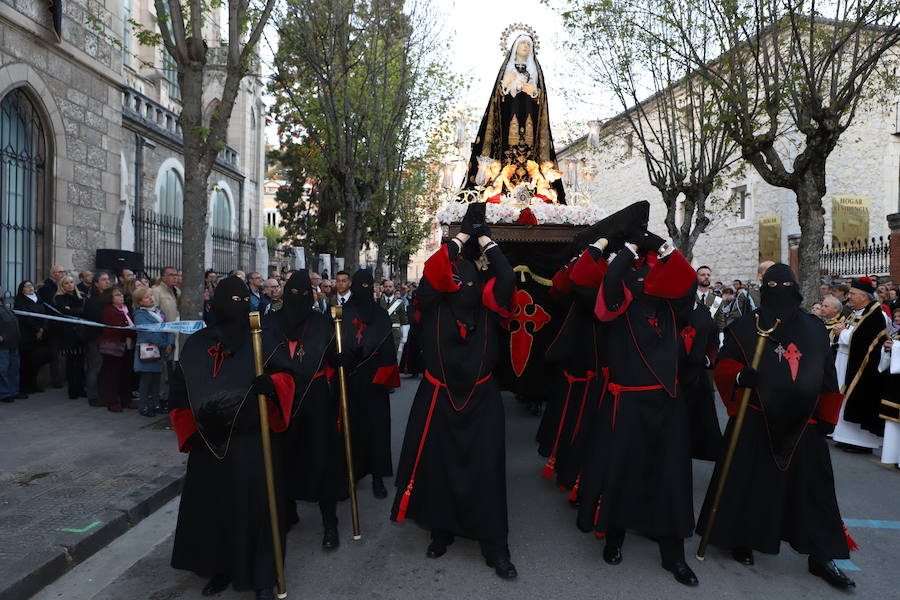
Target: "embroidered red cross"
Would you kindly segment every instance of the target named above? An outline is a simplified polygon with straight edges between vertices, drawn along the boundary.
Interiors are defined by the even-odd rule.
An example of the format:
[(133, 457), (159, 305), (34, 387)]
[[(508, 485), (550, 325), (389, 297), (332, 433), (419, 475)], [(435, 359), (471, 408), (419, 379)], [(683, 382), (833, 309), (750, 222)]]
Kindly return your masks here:
[(356, 329), (356, 335), (355, 337), (357, 345), (361, 345), (363, 335), (367, 327), (366, 323), (362, 322), (357, 318), (353, 318), (352, 323)]
[(208, 355), (213, 358), (213, 377), (216, 377), (224, 361), (224, 359), (228, 353), (222, 346), (221, 342), (207, 349)]
[(687, 353), (690, 354), (696, 335), (696, 329), (692, 326), (688, 325), (682, 329), (681, 334)]
[[(551, 316), (547, 313), (541, 305), (535, 302), (531, 294), (525, 290), (517, 290), (514, 297), (515, 301), (515, 307), (512, 316), (503, 323), (508, 329), (512, 321), (516, 321), (519, 325), (517, 330), (511, 332), (510, 337), (511, 362), (516, 376), (520, 377), (524, 370), (530, 357), (533, 340), (533, 335), (551, 320)], [(526, 329), (526, 323), (532, 323), (532, 333)], [(532, 311), (527, 311), (530, 306)]]
[(800, 358), (803, 356), (795, 344), (791, 342), (783, 353), (783, 357), (787, 360), (791, 371), (792, 381), (796, 381), (796, 379), (798, 372)]

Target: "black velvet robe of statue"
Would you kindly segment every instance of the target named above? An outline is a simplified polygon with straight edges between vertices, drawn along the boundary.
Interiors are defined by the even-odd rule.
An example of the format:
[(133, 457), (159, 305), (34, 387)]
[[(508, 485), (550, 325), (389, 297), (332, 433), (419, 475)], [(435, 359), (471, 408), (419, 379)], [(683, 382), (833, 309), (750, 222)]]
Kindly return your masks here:
[(883, 376), (878, 372), (881, 350), (886, 334), (886, 325), (883, 311), (879, 302), (873, 302), (866, 307), (861, 321), (852, 332), (843, 393), (845, 394), (844, 421), (858, 423), (865, 430), (879, 436), (884, 436), (884, 420), (879, 417), (882, 384)]
[[(474, 140), (463, 189), (475, 189), (479, 156), (488, 156), (500, 161), (502, 165), (516, 164), (518, 168), (512, 179), (514, 183), (531, 180), (525, 173), (525, 164), (529, 159), (540, 165), (547, 161), (553, 162), (554, 168), (558, 165), (550, 125), (548, 99), (543, 73), (536, 55), (534, 61), (537, 72), (532, 83), (539, 91), (537, 99), (521, 91), (514, 97), (504, 93), (501, 84), (506, 74), (505, 68), (515, 49), (514, 43), (500, 67), (487, 107)], [(562, 181), (558, 179), (551, 184), (557, 195), (557, 203), (566, 204)], [(513, 142), (518, 137), (518, 144), (510, 145), (510, 132), (514, 116), (518, 125), (517, 135), (512, 137)]]
[[(833, 472), (825, 436), (816, 423), (819, 419), (834, 425), (838, 419), (842, 397), (837, 391), (837, 379), (826, 330), (819, 319), (798, 309), (793, 315), (780, 324), (764, 348), (759, 369), (759, 385), (752, 395), (711, 536), (711, 543), (726, 548), (744, 547), (767, 553), (778, 553), (782, 539), (798, 552), (823, 559), (848, 558), (848, 550), (835, 494)], [(736, 386), (737, 373), (751, 362), (757, 340), (755, 315), (762, 313), (760, 325), (767, 329), (774, 320), (766, 316), (763, 308), (744, 316), (727, 329), (715, 373), (720, 394), (731, 416), (735, 416), (744, 389)], [(704, 532), (721, 465), (716, 466), (698, 523), (698, 533)], [(726, 439), (730, 437), (734, 421), (732, 417), (726, 429)]]
[(481, 306), (470, 307), (473, 327), (463, 335), (453, 309), (454, 296), (460, 286), (453, 281), (454, 263), (457, 258), (457, 244), (451, 243), (442, 247), (428, 260), (418, 292), (422, 321), (421, 331), (425, 373), (410, 411), (396, 477), (397, 491), (391, 515), (392, 520), (412, 519), (425, 528), (446, 530), (458, 536), (488, 541), (505, 547), (508, 530), (506, 492), (504, 411), (499, 386), (491, 374), (499, 352), (497, 342), (502, 319), (508, 318), (513, 286), (513, 272), (499, 246), (486, 252), (491, 264), (486, 275), (481, 275)]
[[(345, 456), (339, 422), (340, 413), (336, 385), (332, 385), (334, 352), (334, 328), (330, 318), (312, 311), (301, 328), (298, 340), (289, 340), (285, 334), (285, 319), (282, 310), (267, 315), (263, 321), (263, 344), (267, 370), (290, 373), (294, 379), (295, 388), (290, 425), (284, 439), (284, 457), (289, 499), (315, 502), (344, 499), (348, 497)], [(291, 344), (295, 343), (292, 356)]]
[[(171, 565), (177, 569), (186, 569), (205, 577), (228, 572), (232, 577), (232, 586), (237, 590), (252, 590), (274, 587), (276, 579), (261, 440), (257, 397), (249, 393), (255, 375), (251, 343), (249, 336), (234, 353), (228, 352), (214, 327), (192, 334), (182, 349), (180, 363), (173, 376), (169, 395), (170, 419), (178, 437), (179, 448), (189, 454), (176, 527)], [(270, 399), (269, 408), (273, 464), (283, 548), (285, 527), (285, 481), (283, 468), (282, 433), (287, 427), (293, 395), (293, 383), (288, 376), (276, 374), (272, 376), (278, 392), (277, 408)]]
[(691, 456), (697, 460), (717, 461), (724, 453), (724, 443), (715, 407), (715, 395), (707, 367), (715, 364), (719, 341), (718, 330), (707, 306), (699, 304), (691, 312), (687, 323), (680, 332), (679, 357), (679, 373), (678, 392), (688, 405), (691, 431)]
[[(679, 332), (683, 324), (677, 321), (673, 299), (682, 297), (697, 278), (695, 272), (678, 251), (654, 263), (645, 277), (642, 296), (635, 300), (624, 283), (635, 259), (628, 249), (622, 249), (610, 263), (597, 298), (596, 315), (604, 324), (603, 336), (608, 352), (609, 383), (607, 392), (591, 430), (591, 440), (586, 452), (579, 490), (581, 500), (577, 521), (579, 529), (599, 532), (633, 530), (656, 539), (690, 537), (694, 528), (688, 404), (676, 392)], [(610, 298), (624, 296), (624, 300), (613, 303)]]
[(349, 357), (350, 364), (346, 365), (351, 434), (354, 460), (354, 474), (358, 480), (370, 474), (377, 476), (391, 476), (393, 472), (391, 449), (391, 425), (390, 388), (400, 386), (398, 369), (390, 319), (385, 310), (373, 302), (364, 316), (351, 301), (344, 305), (342, 325), (342, 340), (344, 353)]
[(592, 247), (553, 278), (556, 294), (568, 296), (570, 306), (557, 336), (547, 350), (546, 360), (556, 367), (554, 383), (537, 435), (539, 454), (548, 458), (542, 475), (549, 478), (555, 475), (557, 484), (566, 489), (576, 485), (582, 466), (583, 445), (590, 435), (589, 428), (601, 403), (605, 382), (602, 353), (603, 343), (601, 325), (594, 316), (594, 308), (599, 287), (607, 266), (597, 249)]

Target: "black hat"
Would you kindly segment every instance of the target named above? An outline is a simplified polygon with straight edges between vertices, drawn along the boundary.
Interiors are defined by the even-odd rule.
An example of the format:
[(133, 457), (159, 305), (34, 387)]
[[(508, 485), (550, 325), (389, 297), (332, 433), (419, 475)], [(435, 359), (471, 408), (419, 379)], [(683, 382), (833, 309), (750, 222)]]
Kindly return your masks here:
[(876, 286), (872, 279), (868, 277), (864, 276), (865, 277), (854, 278), (851, 280), (850, 287), (858, 289), (866, 292), (872, 294), (875, 292)]

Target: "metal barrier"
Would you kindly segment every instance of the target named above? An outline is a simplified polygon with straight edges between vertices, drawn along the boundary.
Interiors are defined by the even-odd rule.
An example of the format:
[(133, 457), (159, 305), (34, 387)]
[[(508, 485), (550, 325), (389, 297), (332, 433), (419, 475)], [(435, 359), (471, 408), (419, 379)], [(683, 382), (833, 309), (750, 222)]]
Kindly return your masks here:
[(881, 276), (889, 274), (890, 265), (889, 242), (882, 236), (865, 240), (854, 240), (825, 247), (821, 253), (819, 261), (821, 274), (825, 277), (833, 279), (875, 275)]

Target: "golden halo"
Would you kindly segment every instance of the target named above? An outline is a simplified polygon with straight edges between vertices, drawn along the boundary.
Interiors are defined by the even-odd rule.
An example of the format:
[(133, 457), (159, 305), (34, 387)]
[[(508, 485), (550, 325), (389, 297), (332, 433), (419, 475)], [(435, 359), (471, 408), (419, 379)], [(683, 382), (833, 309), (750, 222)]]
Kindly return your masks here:
[(536, 55), (540, 47), (540, 43), (539, 38), (534, 29), (529, 25), (522, 23), (515, 23), (506, 27), (501, 34), (500, 39), (500, 46), (501, 52), (505, 54), (509, 48), (510, 40), (512, 34), (521, 34), (523, 33), (529, 35), (533, 41), (533, 50)]

